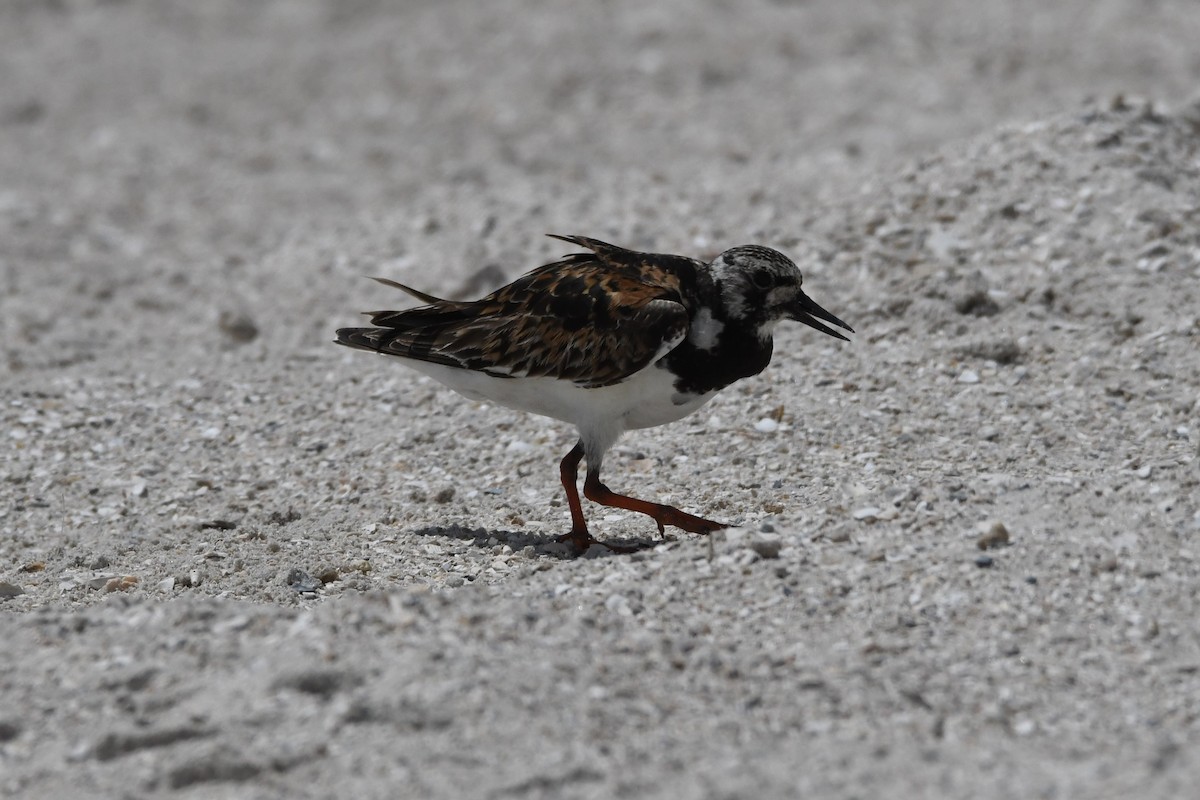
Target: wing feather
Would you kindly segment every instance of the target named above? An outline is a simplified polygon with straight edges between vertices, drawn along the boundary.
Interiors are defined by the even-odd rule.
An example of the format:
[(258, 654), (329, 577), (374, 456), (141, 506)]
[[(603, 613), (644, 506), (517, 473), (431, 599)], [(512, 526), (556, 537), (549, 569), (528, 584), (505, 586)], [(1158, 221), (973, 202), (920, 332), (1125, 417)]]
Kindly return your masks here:
[(690, 315), (681, 295), (679, 274), (654, 261), (663, 257), (633, 252), (589, 238), (558, 236), (593, 252), (573, 255), (533, 271), (480, 300), (471, 302), (444, 301), (386, 280), (421, 299), (435, 301), (411, 310), (371, 312), (372, 328), (346, 328), (338, 331), (338, 343), (382, 353), (483, 372), (498, 377), (542, 376), (571, 381), (588, 388), (617, 384), (664, 356), (687, 336)]

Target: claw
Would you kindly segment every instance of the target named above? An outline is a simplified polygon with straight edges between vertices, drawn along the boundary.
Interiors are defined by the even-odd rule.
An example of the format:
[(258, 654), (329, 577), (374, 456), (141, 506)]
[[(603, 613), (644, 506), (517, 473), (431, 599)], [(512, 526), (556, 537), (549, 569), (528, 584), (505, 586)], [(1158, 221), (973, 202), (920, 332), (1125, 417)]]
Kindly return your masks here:
[(568, 533), (556, 536), (553, 541), (557, 543), (570, 543), (582, 556), (592, 545), (597, 544), (615, 553), (628, 554), (644, 549), (645, 545), (618, 545), (595, 539), (589, 532), (572, 530)]
[(571, 532), (557, 536), (552, 540), (557, 543), (568, 543), (575, 547), (580, 553), (586, 552), (591, 545), (599, 542), (586, 531), (571, 530)]

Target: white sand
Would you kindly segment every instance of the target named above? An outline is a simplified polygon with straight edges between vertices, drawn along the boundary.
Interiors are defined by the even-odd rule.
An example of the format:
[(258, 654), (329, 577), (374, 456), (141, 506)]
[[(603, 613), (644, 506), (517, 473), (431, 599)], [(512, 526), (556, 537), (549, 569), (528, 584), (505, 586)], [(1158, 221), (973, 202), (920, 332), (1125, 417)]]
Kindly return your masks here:
[[(93, 797), (1185, 797), (1200, 780), (1200, 651), (1196, 536), (1200, 533), (1200, 107), (1188, 101), (1199, 80), (1200, 15), (1189, 0), (1035, 3), (754, 2), (432, 3), (22, 0), (0, 5), (0, 319), (5, 362), (0, 437), (0, 660), (0, 794), (10, 798)], [(566, 251), (543, 232), (582, 233), (634, 247), (702, 255), (751, 241), (781, 248), (801, 265), (812, 297), (858, 329), (852, 346), (795, 326), (780, 331), (773, 365), (682, 423), (626, 436), (605, 465), (609, 485), (747, 527), (708, 539), (681, 533), (638, 555), (566, 559), (547, 541), (568, 526), (556, 464), (575, 439), (563, 425), (463, 400), (394, 362), (332, 346), (332, 329), (404, 298), (360, 277), (384, 274), (434, 292), (482, 292)], [(600, 537), (650, 541), (649, 521), (588, 506)], [(997, 522), (1008, 545), (978, 549)]]

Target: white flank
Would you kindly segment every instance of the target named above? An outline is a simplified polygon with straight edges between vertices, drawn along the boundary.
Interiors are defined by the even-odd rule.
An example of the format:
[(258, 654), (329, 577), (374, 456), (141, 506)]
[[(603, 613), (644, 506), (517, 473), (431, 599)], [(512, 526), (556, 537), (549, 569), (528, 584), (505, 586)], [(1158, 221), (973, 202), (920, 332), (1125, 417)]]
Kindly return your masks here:
[(650, 365), (620, 384), (596, 388), (585, 388), (571, 382), (547, 377), (528, 378), (499, 378), (478, 372), (403, 358), (403, 363), (433, 378), (470, 399), (493, 402), (511, 408), (549, 417), (573, 424), (580, 430), (590, 464), (596, 463), (625, 430), (652, 427), (675, 421), (690, 414), (707, 402), (716, 392), (699, 395), (681, 395), (673, 388), (674, 377), (669, 370)]
[(688, 336), (690, 342), (696, 347), (703, 350), (710, 350), (715, 346), (724, 327), (724, 323), (714, 318), (711, 309), (703, 306), (696, 315), (691, 324)]

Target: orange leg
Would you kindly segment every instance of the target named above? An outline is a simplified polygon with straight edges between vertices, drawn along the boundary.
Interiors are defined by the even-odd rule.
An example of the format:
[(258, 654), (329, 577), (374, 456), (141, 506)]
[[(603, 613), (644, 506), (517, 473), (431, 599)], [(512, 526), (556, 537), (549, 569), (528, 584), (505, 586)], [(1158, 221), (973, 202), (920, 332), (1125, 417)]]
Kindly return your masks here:
[(729, 527), (724, 524), (685, 513), (672, 506), (650, 502), (615, 493), (599, 481), (599, 469), (591, 469), (590, 464), (584, 485), (584, 495), (589, 499), (602, 505), (620, 508), (648, 515), (657, 523), (660, 534), (664, 532), (664, 525), (671, 525), (692, 533), (706, 534)]
[(586, 551), (591, 544), (597, 541), (589, 532), (583, 514), (577, 486), (578, 466), (584, 455), (583, 444), (581, 440), (560, 462), (560, 474), (562, 483), (566, 493), (572, 519), (572, 528), (570, 532), (555, 538), (559, 542), (570, 542), (581, 552)]
[[(671, 525), (692, 533), (705, 534), (728, 527), (724, 524), (685, 513), (672, 506), (650, 502), (615, 493), (599, 481), (599, 469), (589, 466), (584, 485), (584, 495), (589, 499), (602, 505), (620, 508), (648, 515), (657, 523), (659, 532), (663, 534), (665, 525)], [(581, 440), (560, 462), (560, 476), (567, 498), (572, 520), (571, 532), (556, 537), (556, 542), (569, 542), (582, 553), (592, 545), (598, 543), (616, 552), (632, 552), (641, 548), (609, 544), (595, 539), (589, 532), (583, 513), (577, 485), (578, 467), (584, 456), (584, 448)]]

